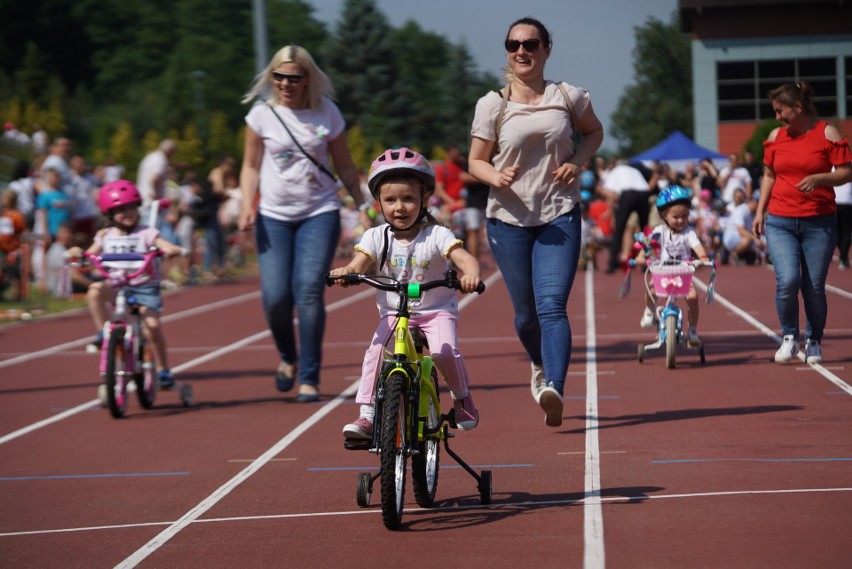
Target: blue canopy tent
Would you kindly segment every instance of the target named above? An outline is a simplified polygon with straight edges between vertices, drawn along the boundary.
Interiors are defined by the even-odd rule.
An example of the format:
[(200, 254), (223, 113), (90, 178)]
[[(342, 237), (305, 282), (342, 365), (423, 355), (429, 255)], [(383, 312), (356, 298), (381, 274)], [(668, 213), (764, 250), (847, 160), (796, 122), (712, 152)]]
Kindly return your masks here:
[(631, 162), (641, 162), (649, 167), (653, 162), (664, 162), (676, 170), (683, 171), (686, 165), (691, 162), (697, 164), (702, 158), (710, 158), (718, 169), (727, 165), (727, 156), (701, 146), (696, 143), (680, 131), (676, 130), (664, 140), (651, 148), (631, 158)]

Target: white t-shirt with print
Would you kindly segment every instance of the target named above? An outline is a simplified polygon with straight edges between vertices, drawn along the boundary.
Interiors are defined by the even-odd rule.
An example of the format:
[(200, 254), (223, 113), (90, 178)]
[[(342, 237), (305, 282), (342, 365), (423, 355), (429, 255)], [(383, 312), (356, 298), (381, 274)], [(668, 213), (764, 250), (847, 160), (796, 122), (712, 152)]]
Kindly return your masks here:
[[(145, 254), (155, 244), (160, 232), (155, 228), (139, 225), (130, 234), (126, 233), (116, 227), (108, 227), (97, 234), (94, 241), (102, 247), (102, 254), (119, 254), (128, 253)], [(129, 284), (136, 286), (145, 283), (159, 283), (159, 264), (156, 260), (150, 264), (145, 272), (132, 280)], [(122, 270), (132, 275), (142, 265), (143, 261), (111, 261), (103, 263), (106, 268)]]
[[(387, 232), (388, 223), (366, 230), (356, 249), (367, 255), (372, 259), (378, 261), (382, 259), (387, 233), (389, 246), (384, 267), (380, 267), (379, 274), (391, 276), (402, 281), (420, 283), (442, 279), (449, 266), (448, 256), (452, 246), (462, 244), (448, 228), (437, 225), (425, 225), (411, 242), (404, 244), (396, 239), (393, 232)], [(457, 291), (443, 287), (439, 287), (423, 292), (420, 300), (412, 300), (410, 304), (412, 311), (422, 314), (427, 314), (442, 311), (458, 314)], [(376, 295), (377, 307), (382, 318), (395, 313), (399, 302), (399, 296), (395, 293), (378, 290)]]
[[(259, 175), (260, 200), (259, 213), (283, 221), (298, 221), (339, 208), (337, 184), (331, 177), (321, 171), (300, 149), (268, 105), (264, 103), (258, 103), (249, 112), (245, 119), (247, 124), (263, 140), (263, 153)], [(274, 105), (274, 110), (306, 152), (331, 172), (328, 160), (328, 143), (342, 133), (345, 127), (345, 122), (337, 106), (329, 98), (323, 98), (320, 107), (316, 109), (293, 109), (280, 105)]]
[(665, 223), (661, 223), (652, 230), (651, 239), (657, 241), (660, 245), (658, 255), (658, 259), (663, 262), (670, 260), (687, 260), (695, 257), (694, 248), (701, 245), (700, 240), (694, 230), (690, 228), (678, 233), (673, 232), (671, 228)]

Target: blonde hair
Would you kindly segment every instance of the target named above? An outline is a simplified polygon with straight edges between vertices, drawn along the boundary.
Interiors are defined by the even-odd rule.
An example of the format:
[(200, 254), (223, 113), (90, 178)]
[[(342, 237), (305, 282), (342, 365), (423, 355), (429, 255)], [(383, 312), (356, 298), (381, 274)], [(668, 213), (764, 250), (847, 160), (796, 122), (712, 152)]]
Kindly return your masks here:
[(243, 96), (242, 103), (248, 103), (256, 99), (261, 99), (270, 104), (277, 103), (277, 97), (273, 88), (272, 71), (282, 64), (293, 62), (300, 66), (307, 76), (306, 97), (310, 108), (315, 109), (319, 108), (323, 97), (333, 98), (334, 94), (333, 86), (329, 78), (318, 66), (308, 51), (300, 46), (296, 45), (287, 45), (279, 50), (272, 58), (266, 68), (255, 77), (248, 92)]

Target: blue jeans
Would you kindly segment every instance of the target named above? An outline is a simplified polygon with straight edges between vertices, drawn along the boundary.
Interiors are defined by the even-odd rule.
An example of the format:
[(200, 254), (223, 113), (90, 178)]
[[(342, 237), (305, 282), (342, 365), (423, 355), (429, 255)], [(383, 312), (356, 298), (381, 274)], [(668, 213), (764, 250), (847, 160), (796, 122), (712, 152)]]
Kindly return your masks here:
[(825, 291), (826, 277), (836, 243), (837, 234), (836, 215), (831, 215), (796, 218), (776, 216), (769, 214), (766, 220), (766, 234), (769, 254), (776, 276), (776, 308), (781, 326), (782, 335), (791, 335), (799, 340), (799, 291), (801, 291), (806, 317), (806, 338), (816, 341), (822, 340), (827, 314), (827, 303)]
[(567, 302), (577, 270), (580, 252), (581, 224), (579, 208), (575, 209), (543, 226), (531, 227), (514, 226), (491, 218), (487, 219), (487, 231), (490, 247), (502, 273), (515, 311), (515, 330), (531, 361), (539, 365), (543, 364), (545, 377), (561, 395), (563, 392), (572, 350), (572, 335), (567, 313)]
[[(295, 222), (281, 221), (258, 214), (256, 222), (256, 237), (263, 306), (268, 324), (282, 361), (298, 364), (298, 377), (300, 384), (317, 385), (319, 381), (322, 345), (326, 315), (324, 303), (324, 277), (329, 271), (340, 232), (340, 214), (335, 210)], [(298, 308), (299, 352), (297, 348), (293, 321), (295, 308)]]

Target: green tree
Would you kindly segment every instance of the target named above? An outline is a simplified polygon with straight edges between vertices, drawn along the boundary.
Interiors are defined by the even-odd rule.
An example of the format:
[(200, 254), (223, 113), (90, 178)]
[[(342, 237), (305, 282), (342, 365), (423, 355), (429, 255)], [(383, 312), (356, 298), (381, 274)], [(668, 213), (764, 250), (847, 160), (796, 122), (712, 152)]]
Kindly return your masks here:
[(378, 11), (374, 0), (346, 0), (335, 35), (331, 40), (326, 51), (327, 72), (334, 84), (339, 107), (349, 128), (360, 123), (368, 140), (391, 142), (394, 138), (394, 133), (403, 130), (397, 125), (404, 121), (394, 86), (397, 81), (397, 61), (394, 53), (390, 27), (384, 14)]
[(781, 125), (781, 123), (773, 118), (769, 118), (761, 122), (755, 129), (752, 135), (743, 145), (742, 152), (751, 151), (759, 164), (763, 164), (764, 148), (763, 143), (773, 129)]
[(125, 165), (135, 161), (139, 151), (133, 135), (133, 131), (131, 126), (126, 120), (119, 124), (111, 139), (108, 154), (114, 158), (117, 164)]
[(678, 14), (676, 10), (668, 24), (652, 17), (647, 20), (645, 25), (634, 28), (636, 45), (633, 51), (634, 69), (636, 83), (629, 86), (620, 98), (612, 119), (611, 133), (619, 142), (619, 153), (628, 156), (638, 153), (658, 143), (676, 129), (692, 137), (693, 129), (691, 51), (688, 34), (681, 32)]

